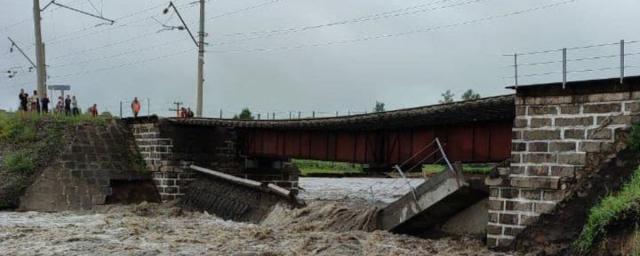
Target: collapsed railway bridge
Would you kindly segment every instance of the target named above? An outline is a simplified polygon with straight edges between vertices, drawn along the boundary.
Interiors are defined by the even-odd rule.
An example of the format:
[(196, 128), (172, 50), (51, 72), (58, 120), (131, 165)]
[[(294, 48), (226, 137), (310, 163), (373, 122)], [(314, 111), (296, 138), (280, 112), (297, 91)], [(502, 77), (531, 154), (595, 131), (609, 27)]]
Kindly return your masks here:
[[(298, 169), (289, 162), (293, 158), (356, 163), (363, 164), (368, 172), (398, 172), (404, 176), (401, 166), (418, 166), (425, 162), (432, 163), (445, 158), (448, 163), (448, 170), (419, 186), (411, 188), (412, 192), (380, 211), (377, 221), (381, 229), (413, 233), (445, 222), (452, 215), (487, 197), (489, 189), (476, 183), (470, 187), (459, 169), (453, 168), (453, 163), (499, 163), (511, 158), (511, 131), (515, 111), (513, 94), (469, 101), (353, 116), (289, 120), (238, 120), (203, 118), (165, 118), (149, 117), (126, 120), (131, 126), (142, 154), (153, 173), (154, 179), (164, 201), (184, 197), (190, 207), (210, 211), (232, 218), (235, 211), (237, 220), (246, 220), (248, 216), (264, 216), (265, 207), (253, 207), (260, 202), (271, 205), (278, 201), (269, 190), (255, 191), (229, 187), (226, 183), (239, 183), (256, 188), (260, 185), (250, 185), (252, 181), (272, 183), (286, 189), (297, 190)], [(231, 178), (221, 182), (220, 172), (247, 180), (239, 181)], [(245, 196), (229, 196), (234, 191)]]
[[(293, 158), (363, 163), (369, 171), (392, 171), (394, 166), (408, 161), (419, 165), (419, 159), (429, 158), (424, 149), (437, 139), (443, 145), (440, 149), (451, 163), (498, 163), (510, 160), (510, 166), (498, 168), (486, 180), (488, 199), (487, 244), (495, 248), (509, 248), (514, 245), (523, 246), (521, 241), (543, 244), (565, 241), (579, 231), (577, 225), (555, 225), (549, 228), (537, 228), (549, 223), (562, 223), (567, 209), (584, 209), (581, 213), (569, 210), (573, 223), (585, 222), (586, 216), (584, 208), (594, 204), (607, 189), (607, 184), (618, 184), (632, 172), (628, 166), (616, 165), (624, 155), (629, 130), (640, 112), (640, 77), (627, 77), (622, 85), (620, 79), (609, 79), (532, 85), (515, 88), (517, 94), (378, 113), (340, 117), (287, 120), (237, 120), (206, 118), (187, 119), (147, 117), (127, 120), (163, 200), (179, 198), (188, 192), (188, 183), (203, 176), (202, 172), (192, 172), (193, 166), (259, 182), (267, 182), (289, 189), (297, 188), (298, 170), (288, 162)], [(382, 210), (384, 228), (392, 230), (420, 215), (428, 217), (415, 223), (431, 223), (441, 217), (449, 217), (461, 208), (454, 203), (461, 198), (467, 198), (475, 192), (461, 193), (469, 184), (456, 168), (450, 165), (449, 171), (431, 178), (420, 187), (413, 188), (411, 193)], [(250, 208), (250, 203), (236, 201), (232, 204), (234, 209)], [(613, 168), (618, 168), (614, 176), (606, 175)]]

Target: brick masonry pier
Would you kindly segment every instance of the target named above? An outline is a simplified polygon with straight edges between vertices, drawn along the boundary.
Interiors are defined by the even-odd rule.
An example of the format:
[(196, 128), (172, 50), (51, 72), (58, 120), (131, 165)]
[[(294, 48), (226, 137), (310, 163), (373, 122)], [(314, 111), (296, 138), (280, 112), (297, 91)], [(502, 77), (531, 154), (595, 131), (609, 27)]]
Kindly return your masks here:
[(637, 122), (640, 111), (640, 79), (634, 78), (626, 81), (623, 86), (618, 79), (568, 83), (564, 90), (561, 84), (549, 84), (518, 87), (515, 101), (516, 113), (513, 130), (511, 168), (503, 170), (500, 177), (486, 180), (490, 186), (489, 221), (487, 229), (487, 241), (489, 246), (495, 248), (508, 248), (522, 231), (537, 220), (541, 214), (549, 213), (560, 202), (576, 190), (574, 185), (581, 180), (598, 171), (603, 162), (615, 156), (626, 144), (626, 138), (632, 124)]
[(233, 128), (190, 125), (175, 123), (168, 119), (159, 119), (155, 117), (145, 117), (126, 120), (134, 135), (139, 149), (148, 167), (152, 172), (154, 182), (161, 196), (163, 201), (178, 199), (185, 194), (187, 184), (194, 180), (194, 173), (188, 168), (192, 163), (217, 171), (262, 182), (270, 182), (289, 189), (297, 188), (298, 170), (283, 160), (279, 161), (255, 159), (250, 159), (241, 155), (237, 149), (237, 138)]

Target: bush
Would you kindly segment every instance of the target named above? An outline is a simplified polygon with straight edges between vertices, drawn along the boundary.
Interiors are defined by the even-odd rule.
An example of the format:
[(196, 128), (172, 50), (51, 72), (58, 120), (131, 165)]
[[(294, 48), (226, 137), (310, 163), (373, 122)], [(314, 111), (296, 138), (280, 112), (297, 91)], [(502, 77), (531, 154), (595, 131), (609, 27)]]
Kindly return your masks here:
[(637, 202), (640, 202), (640, 170), (636, 170), (630, 181), (624, 185), (622, 189), (619, 193), (609, 195), (601, 200), (598, 204), (591, 209), (586, 224), (577, 240), (574, 242), (574, 246), (579, 253), (585, 254), (589, 251), (596, 239), (605, 235), (607, 226), (626, 213), (632, 210), (639, 210), (633, 208), (638, 206)]
[(3, 161), (3, 167), (8, 171), (14, 173), (28, 174), (33, 172), (35, 165), (33, 159), (29, 153), (22, 151), (12, 152), (7, 154)]

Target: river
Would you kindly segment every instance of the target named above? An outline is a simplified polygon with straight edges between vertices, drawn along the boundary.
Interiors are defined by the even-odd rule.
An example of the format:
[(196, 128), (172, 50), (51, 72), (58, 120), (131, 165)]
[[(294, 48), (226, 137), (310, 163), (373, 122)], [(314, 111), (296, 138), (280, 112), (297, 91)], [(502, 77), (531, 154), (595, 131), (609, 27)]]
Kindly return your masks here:
[[(422, 239), (380, 231), (371, 232), (336, 229), (336, 221), (331, 215), (356, 205), (388, 202), (401, 195), (403, 189), (409, 189), (404, 180), (355, 178), (349, 179), (302, 178), (300, 185), (306, 188), (300, 196), (309, 202), (309, 207), (302, 209), (277, 209), (260, 225), (227, 221), (205, 213), (184, 212), (170, 203), (160, 204), (118, 205), (104, 206), (92, 211), (51, 213), (23, 212), (0, 212), (0, 254), (5, 255), (302, 255), (491, 255), (480, 241), (469, 238)], [(411, 180), (411, 184), (417, 185), (421, 180)]]

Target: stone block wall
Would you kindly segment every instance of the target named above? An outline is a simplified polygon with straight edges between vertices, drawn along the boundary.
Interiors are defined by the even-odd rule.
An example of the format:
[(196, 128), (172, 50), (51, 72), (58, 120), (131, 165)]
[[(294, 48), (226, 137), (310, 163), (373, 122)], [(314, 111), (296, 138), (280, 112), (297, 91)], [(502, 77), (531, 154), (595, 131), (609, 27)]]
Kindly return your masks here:
[(193, 180), (193, 172), (187, 167), (192, 163), (188, 161), (181, 161), (175, 158), (173, 151), (173, 139), (162, 137), (159, 126), (157, 122), (151, 122), (147, 123), (137, 123), (130, 125), (135, 137), (136, 143), (146, 164), (148, 169), (152, 172), (153, 181), (163, 201), (174, 200), (185, 194), (184, 187)]
[[(133, 138), (124, 124), (112, 119), (105, 125), (88, 123), (68, 127), (63, 138), (63, 144), (55, 161), (45, 168), (35, 179), (32, 185), (28, 187), (24, 195), (21, 199), (20, 208), (27, 210), (48, 211), (81, 210), (91, 209), (97, 205), (106, 204), (108, 200), (113, 194), (113, 181), (135, 181), (142, 182), (150, 180), (149, 175), (142, 170), (136, 169), (137, 151)], [(155, 191), (145, 191), (152, 200), (156, 196)], [(127, 198), (127, 195), (118, 195), (119, 198)]]
[[(188, 184), (195, 179), (193, 170), (188, 169), (190, 165), (195, 164), (207, 168), (229, 174), (262, 182), (270, 182), (288, 188), (297, 187), (298, 173), (293, 166), (282, 164), (277, 168), (246, 168), (246, 158), (241, 156), (237, 149), (237, 132), (232, 128), (215, 127), (175, 124), (168, 120), (153, 118), (127, 119), (133, 132), (138, 147), (152, 175), (155, 184), (161, 196), (163, 201), (176, 199), (184, 195)], [(273, 161), (268, 163), (273, 166)]]
[(554, 93), (544, 92), (545, 88), (532, 88), (516, 94), (516, 117), (514, 121), (513, 131), (511, 168), (502, 172), (503, 176), (493, 181), (490, 189), (489, 212), (489, 221), (487, 229), (487, 239), (489, 247), (500, 248), (509, 247), (520, 232), (537, 220), (540, 215), (549, 212), (563, 199), (572, 192), (572, 184), (589, 174), (597, 171), (603, 161), (613, 156), (624, 147), (625, 142), (618, 139), (628, 132), (632, 124), (638, 121), (637, 115), (640, 111), (640, 92), (623, 91), (613, 86), (590, 91), (586, 89), (568, 90), (558, 90)]

